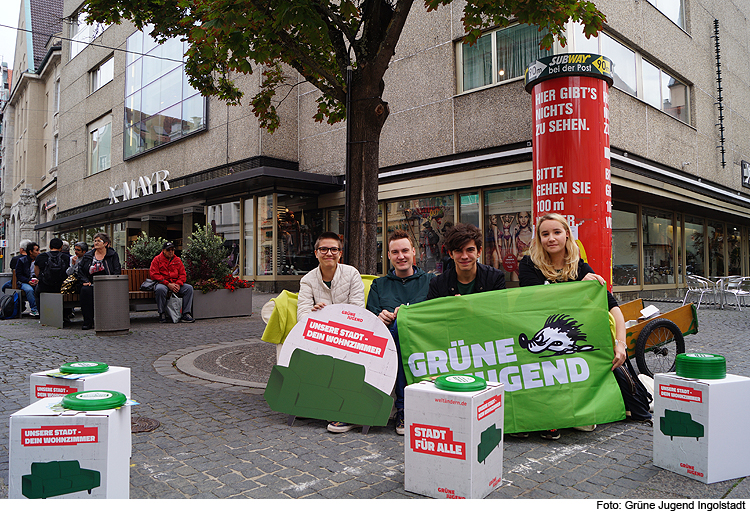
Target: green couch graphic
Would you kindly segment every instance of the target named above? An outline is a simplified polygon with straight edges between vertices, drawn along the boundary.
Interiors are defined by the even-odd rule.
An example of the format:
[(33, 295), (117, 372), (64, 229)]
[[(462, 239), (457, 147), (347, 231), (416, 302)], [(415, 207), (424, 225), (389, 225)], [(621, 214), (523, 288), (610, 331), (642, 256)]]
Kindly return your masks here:
[(363, 365), (352, 363), (326, 355), (318, 355), (296, 348), (292, 354), (288, 368), (277, 365), (273, 367), (264, 396), (270, 407), (275, 411), (296, 416), (374, 426), (383, 426), (387, 424), (393, 402), (391, 397), (364, 381), (365, 369)]
[(665, 410), (665, 416), (660, 418), (660, 431), (665, 435), (669, 436), (672, 441), (674, 436), (681, 437), (694, 437), (698, 440), (704, 436), (704, 425), (692, 420), (691, 414), (672, 410)]
[(480, 463), (484, 462), (489, 455), (500, 443), (502, 439), (502, 429), (497, 429), (495, 424), (493, 424), (483, 431), (480, 436), (480, 442), (477, 447), (478, 461)]
[(31, 464), (31, 474), (22, 475), (22, 495), (30, 499), (46, 498), (56, 496), (73, 493), (85, 490), (90, 494), (92, 489), (100, 486), (100, 472), (93, 470), (80, 468), (80, 463), (76, 460), (68, 461), (35, 462)]

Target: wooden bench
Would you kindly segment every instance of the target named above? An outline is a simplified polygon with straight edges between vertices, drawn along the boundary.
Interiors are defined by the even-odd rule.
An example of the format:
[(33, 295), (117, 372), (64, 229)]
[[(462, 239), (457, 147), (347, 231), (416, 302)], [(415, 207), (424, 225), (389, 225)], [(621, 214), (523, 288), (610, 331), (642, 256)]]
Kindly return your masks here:
[[(68, 308), (80, 307), (80, 294), (42, 293), (44, 297), (41, 303), (40, 318), (41, 324), (60, 328), (63, 328), (64, 310)], [(123, 269), (120, 274), (128, 276), (129, 306), (129, 311), (141, 311), (156, 310), (155, 295), (153, 291), (141, 291), (140, 286), (149, 276), (149, 269)]]

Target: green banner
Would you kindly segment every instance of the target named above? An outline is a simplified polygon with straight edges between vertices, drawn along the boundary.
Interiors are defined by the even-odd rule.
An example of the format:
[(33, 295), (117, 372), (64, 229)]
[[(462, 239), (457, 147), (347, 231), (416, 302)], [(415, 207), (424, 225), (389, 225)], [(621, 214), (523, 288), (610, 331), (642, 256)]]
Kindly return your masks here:
[(613, 345), (605, 288), (595, 281), (587, 281), (519, 288), (462, 296), (440, 298), (401, 308), (398, 313), (398, 331), (406, 377), (409, 384), (447, 373), (473, 374), (506, 385), (505, 432), (509, 433), (564, 428), (617, 421), (625, 418), (624, 403), (612, 371)]

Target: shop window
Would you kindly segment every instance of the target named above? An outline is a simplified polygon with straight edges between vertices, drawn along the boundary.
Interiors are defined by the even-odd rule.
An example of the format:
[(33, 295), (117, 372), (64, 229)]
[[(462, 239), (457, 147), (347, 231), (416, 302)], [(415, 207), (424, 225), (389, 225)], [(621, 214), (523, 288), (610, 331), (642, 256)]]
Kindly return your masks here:
[(586, 38), (581, 24), (575, 24), (573, 45), (576, 52), (601, 54), (611, 59), (616, 66), (614, 70), (614, 87), (619, 89), (676, 118), (685, 123), (690, 125), (689, 108), (689, 86), (670, 73), (643, 59), (640, 53), (634, 51), (602, 32), (598, 37)]
[(273, 195), (258, 196), (257, 220), (258, 232), (257, 248), (258, 260), (257, 275), (273, 275), (273, 224), (274, 220), (273, 203)]
[(612, 211), (613, 281), (613, 285), (622, 286), (638, 285), (639, 267), (638, 222), (638, 205), (614, 202)]
[(553, 51), (539, 48), (540, 41), (547, 33), (538, 31), (538, 27), (524, 24), (517, 24), (510, 27), (488, 32), (481, 36), (473, 46), (462, 43), (457, 44), (457, 54), (459, 66), (459, 93), (482, 87), (522, 78), (528, 64), (539, 58), (551, 55)]
[(89, 125), (88, 130), (89, 137), (88, 148), (90, 154), (89, 159), (89, 175), (97, 173), (110, 168), (111, 164), (111, 114), (100, 119)]
[(724, 224), (720, 222), (709, 221), (707, 230), (708, 240), (708, 275), (713, 278), (725, 276), (724, 243), (725, 245), (724, 230)]
[(727, 226), (727, 244), (728, 260), (729, 264), (728, 271), (728, 276), (742, 276), (741, 237), (741, 228), (736, 226)]
[(527, 252), (533, 238), (533, 227), (531, 221), (531, 186), (524, 186), (485, 191), (484, 196), (484, 236), (485, 240), (483, 251), (485, 264), (490, 265), (505, 272), (506, 281), (518, 281), (518, 263)]
[(345, 208), (338, 208), (336, 209), (332, 209), (328, 211), (328, 215), (327, 228), (330, 231), (343, 236), (345, 227)]
[(459, 221), (462, 223), (470, 224), (480, 227), (479, 218), (480, 214), (479, 205), (479, 192), (472, 192), (474, 193), (460, 194), (459, 198), (460, 202), (459, 213)]
[(244, 257), (244, 275), (254, 275), (254, 235), (254, 202), (253, 198), (245, 199), (244, 210), (244, 224), (243, 228), (244, 236), (244, 248), (245, 252)]
[(91, 78), (91, 91), (92, 93), (96, 91), (106, 84), (112, 81), (114, 77), (114, 57), (110, 57), (109, 59), (90, 72)]
[(310, 197), (278, 194), (277, 199), (277, 237), (277, 275), (303, 275), (317, 266), (318, 262), (314, 249), (314, 244), (317, 238), (324, 230), (324, 212), (317, 208), (317, 197)]
[(102, 232), (106, 232), (104, 225), (88, 228), (85, 231), (85, 242), (89, 245), (89, 250), (93, 249), (94, 236), (98, 233)]
[(704, 251), (705, 247), (704, 240), (704, 228), (703, 219), (689, 216), (685, 216), (684, 228), (685, 232), (685, 249), (686, 275), (693, 275), (704, 276), (705, 272), (704, 265)]
[(674, 248), (674, 235), (671, 212), (659, 211), (644, 208), (642, 215), (643, 250), (644, 262), (644, 284), (674, 284), (674, 264), (673, 260)]
[(225, 253), (226, 261), (233, 275), (239, 275), (239, 253), (240, 201), (207, 206), (207, 221), (212, 231), (216, 234), (222, 237), (224, 241), (223, 245)]
[(163, 145), (171, 143), (195, 132), (206, 129), (206, 100), (189, 83), (184, 69), (183, 58), (188, 46), (175, 37), (159, 45), (147, 34), (152, 29), (148, 25), (143, 32), (133, 33), (127, 40), (125, 95), (124, 155), (126, 159)]
[(71, 17), (70, 28), (70, 58), (71, 60), (78, 54), (107, 28), (109, 24), (104, 24), (96, 22), (88, 25), (85, 20), (86, 15), (83, 11)]
[(677, 25), (683, 29), (686, 29), (685, 18), (685, 11), (684, 0), (646, 0), (655, 7)]
[[(454, 222), (454, 194), (444, 195), (386, 203), (387, 232), (386, 239), (397, 229), (406, 231), (416, 249), (417, 257), (416, 265), (426, 271), (440, 273), (445, 269), (445, 265), (450, 258), (444, 247), (445, 232)], [(378, 241), (382, 252), (382, 237)]]

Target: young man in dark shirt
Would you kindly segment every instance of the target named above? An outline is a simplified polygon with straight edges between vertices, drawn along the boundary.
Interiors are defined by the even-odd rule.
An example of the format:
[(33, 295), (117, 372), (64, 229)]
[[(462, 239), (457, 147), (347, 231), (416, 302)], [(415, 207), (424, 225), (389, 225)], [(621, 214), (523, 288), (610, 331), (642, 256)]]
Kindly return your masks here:
[(505, 289), (505, 278), (503, 272), (490, 266), (479, 263), (482, 247), (482, 231), (475, 226), (470, 224), (456, 224), (446, 235), (444, 243), (449, 254), (455, 265), (440, 275), (435, 277), (431, 281), (427, 299), (476, 293)]

